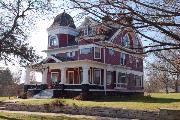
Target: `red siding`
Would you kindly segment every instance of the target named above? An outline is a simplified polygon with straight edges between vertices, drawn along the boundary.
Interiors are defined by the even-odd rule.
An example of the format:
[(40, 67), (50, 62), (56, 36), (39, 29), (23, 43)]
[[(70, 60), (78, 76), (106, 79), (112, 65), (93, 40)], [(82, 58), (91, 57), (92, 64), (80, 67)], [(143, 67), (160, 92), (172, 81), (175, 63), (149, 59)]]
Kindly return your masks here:
[(106, 52), (106, 60), (105, 60), (107, 64), (118, 65), (120, 64), (120, 53), (116, 51), (115, 50), (113, 55), (111, 55), (109, 54), (109, 50), (107, 47), (105, 54)]

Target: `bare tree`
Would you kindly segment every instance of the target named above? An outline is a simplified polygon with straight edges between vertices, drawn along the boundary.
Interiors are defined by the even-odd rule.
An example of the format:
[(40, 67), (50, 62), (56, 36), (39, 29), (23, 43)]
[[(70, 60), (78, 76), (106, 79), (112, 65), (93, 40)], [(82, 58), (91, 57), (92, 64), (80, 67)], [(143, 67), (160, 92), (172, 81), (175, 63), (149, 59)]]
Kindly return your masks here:
[(37, 62), (40, 58), (36, 53), (34, 49), (29, 44), (27, 40), (29, 34), (31, 29), (33, 29), (33, 26), (36, 20), (42, 16), (47, 14), (47, 12), (51, 10), (51, 6), (49, 2), (49, 0), (11, 0), (1, 0), (0, 3), (0, 15), (1, 13), (0, 22), (0, 60), (5, 60), (5, 62), (12, 62), (17, 61), (23, 65), (24, 65), (30, 62)]
[[(179, 43), (180, 45), (180, 34), (179, 36), (180, 26), (179, 20), (180, 14), (180, 2), (175, 0), (169, 1), (171, 0), (92, 0), (94, 1), (88, 0), (69, 0), (73, 3), (73, 8), (71, 9), (84, 10), (81, 14), (85, 15), (89, 14), (97, 18), (95, 19), (98, 20), (106, 20), (106, 22), (112, 22), (112, 23), (121, 25), (121, 29), (129, 27), (133, 29), (138, 35), (148, 41), (149, 45), (144, 46), (145, 51), (137, 52), (135, 53), (141, 53), (139, 54), (146, 53), (156, 51), (166, 50), (173, 49), (178, 49), (180, 48)], [(172, 40), (168, 41), (164, 41), (164, 38), (168, 36)], [(134, 48), (137, 49), (139, 48)]]

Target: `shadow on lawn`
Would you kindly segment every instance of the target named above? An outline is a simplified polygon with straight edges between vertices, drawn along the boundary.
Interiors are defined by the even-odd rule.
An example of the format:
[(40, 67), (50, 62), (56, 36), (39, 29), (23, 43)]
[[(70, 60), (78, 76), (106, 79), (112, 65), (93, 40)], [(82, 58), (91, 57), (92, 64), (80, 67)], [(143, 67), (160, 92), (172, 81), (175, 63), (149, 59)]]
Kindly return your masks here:
[(180, 102), (180, 99), (166, 98), (157, 98), (149, 96), (136, 97), (134, 96), (135, 97), (131, 96), (132, 97), (126, 96), (118, 96), (114, 97), (107, 97), (99, 99), (98, 99), (92, 101), (101, 102), (137, 102), (152, 103), (167, 103)]
[(10, 118), (6, 116), (1, 116), (0, 114), (0, 120), (22, 120), (22, 119)]

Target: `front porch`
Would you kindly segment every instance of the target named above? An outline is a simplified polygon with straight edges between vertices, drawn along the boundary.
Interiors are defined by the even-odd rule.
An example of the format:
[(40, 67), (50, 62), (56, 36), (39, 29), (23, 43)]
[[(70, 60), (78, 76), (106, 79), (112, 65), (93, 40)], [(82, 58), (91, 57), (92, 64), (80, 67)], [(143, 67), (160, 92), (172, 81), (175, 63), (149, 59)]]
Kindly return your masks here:
[(79, 93), (84, 92), (99, 92), (105, 94), (114, 92), (143, 92), (143, 83), (141, 79), (139, 85), (140, 86), (132, 86), (132, 76), (132, 72), (136, 74), (141, 74), (130, 71), (126, 70), (128, 69), (109, 66), (105, 64), (93, 61), (85, 60), (82, 61), (77, 61), (61, 62), (49, 63), (43, 64), (42, 75), (42, 84), (40, 85), (30, 85), (29, 78), (30, 71), (34, 70), (38, 70), (37, 69), (33, 69), (33, 67), (28, 67), (26, 70), (25, 92), (29, 91), (27, 90), (40, 89), (38, 90), (52, 89), (56, 91), (60, 91), (59, 94), (60, 94), (65, 91), (67, 92), (72, 91)]

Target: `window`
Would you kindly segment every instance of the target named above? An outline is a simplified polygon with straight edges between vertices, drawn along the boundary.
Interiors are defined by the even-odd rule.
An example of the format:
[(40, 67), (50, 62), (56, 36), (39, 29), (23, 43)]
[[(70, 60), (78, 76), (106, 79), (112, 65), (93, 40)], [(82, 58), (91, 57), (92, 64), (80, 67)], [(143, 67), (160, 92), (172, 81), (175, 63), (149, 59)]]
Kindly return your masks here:
[(122, 83), (125, 84), (126, 82), (126, 74), (124, 73), (120, 73), (119, 71), (118, 78), (118, 83)]
[(106, 78), (107, 76), (106, 80), (107, 78), (107, 83), (105, 84), (110, 85), (112, 82), (112, 72), (110, 71), (108, 71), (107, 74)]
[(134, 48), (138, 48), (138, 39), (137, 34), (134, 40)]
[(119, 88), (126, 88), (127, 81), (126, 80), (126, 74), (124, 73), (119, 72), (118, 75), (118, 79), (117, 83), (118, 81), (117, 86)]
[(84, 48), (80, 49), (80, 54), (87, 54), (91, 52), (91, 48)]
[(94, 72), (94, 84), (100, 84), (101, 78), (101, 70), (99, 69), (95, 69)]
[(125, 65), (125, 60), (126, 56), (125, 58), (125, 53), (121, 53), (120, 56), (120, 63), (121, 65)]
[(135, 86), (140, 87), (142, 86), (142, 77), (140, 76), (135, 75)]
[(100, 59), (101, 57), (101, 48), (97, 47), (94, 47), (94, 58), (96, 59)]
[(51, 77), (52, 83), (54, 83), (58, 82), (58, 72), (51, 72)]
[(67, 57), (74, 57), (75, 55), (75, 51), (71, 51), (73, 52), (67, 52)]
[(109, 53), (110, 55), (114, 55), (114, 49), (110, 48), (109, 49)]
[(84, 28), (84, 36), (88, 36), (88, 31), (89, 33), (88, 29), (88, 26)]
[(128, 47), (129, 45), (129, 37), (127, 33), (122, 39), (122, 46)]
[(50, 41), (49, 45), (52, 46), (58, 46), (58, 40), (56, 36), (50, 36), (49, 41)]

